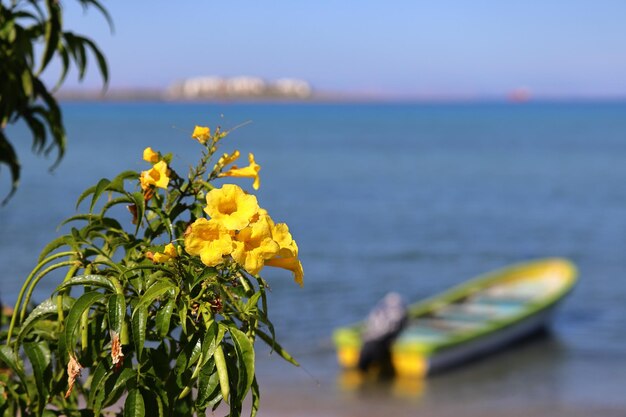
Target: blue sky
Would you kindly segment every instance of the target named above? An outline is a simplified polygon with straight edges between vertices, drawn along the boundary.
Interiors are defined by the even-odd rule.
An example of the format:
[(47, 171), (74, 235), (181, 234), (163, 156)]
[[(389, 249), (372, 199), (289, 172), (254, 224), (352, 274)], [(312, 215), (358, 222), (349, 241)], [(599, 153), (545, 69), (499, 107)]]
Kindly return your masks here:
[[(105, 21), (94, 9), (85, 15), (77, 2), (65, 1), (66, 27), (95, 39), (109, 59), (112, 88), (141, 87), (163, 87), (180, 78), (204, 75), (252, 75), (267, 78), (294, 77), (308, 80), (319, 90), (394, 96), (499, 96), (522, 86), (538, 96), (626, 96), (626, 1), (613, 0), (589, 1), (495, 1), (440, 1), (399, 0), (391, 1), (321, 0), (313, 2), (279, 0), (269, 1), (228, 1), (188, 0), (178, 2), (134, 0), (104, 2), (116, 25), (112, 35)], [(89, 88), (99, 85), (93, 70), (83, 85)], [(69, 77), (66, 86), (77, 87), (76, 77)]]

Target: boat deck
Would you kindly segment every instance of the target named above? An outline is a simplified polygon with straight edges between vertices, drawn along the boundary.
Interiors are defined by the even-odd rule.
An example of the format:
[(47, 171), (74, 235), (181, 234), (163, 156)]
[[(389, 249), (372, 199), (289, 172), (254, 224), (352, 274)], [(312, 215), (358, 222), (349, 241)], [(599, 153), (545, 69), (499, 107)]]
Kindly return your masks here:
[(549, 280), (533, 280), (529, 281), (519, 280), (521, 281), (491, 287), (457, 302), (445, 306), (412, 320), (401, 336), (404, 341), (428, 343), (435, 343), (444, 341), (452, 336), (456, 336), (464, 332), (473, 331), (497, 321), (508, 319), (521, 313), (543, 296), (550, 292)]

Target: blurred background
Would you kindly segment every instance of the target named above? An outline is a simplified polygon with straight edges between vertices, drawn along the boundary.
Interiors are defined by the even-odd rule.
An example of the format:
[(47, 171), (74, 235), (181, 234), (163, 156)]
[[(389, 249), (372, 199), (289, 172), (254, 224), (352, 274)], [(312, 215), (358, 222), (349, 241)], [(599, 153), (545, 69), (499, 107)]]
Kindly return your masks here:
[[(75, 212), (75, 200), (85, 188), (124, 169), (145, 170), (140, 154), (145, 147), (176, 154), (173, 163), (181, 167), (194, 163), (200, 147), (189, 137), (195, 124), (230, 127), (253, 121), (229, 135), (224, 148), (253, 152), (262, 168), (259, 201), (279, 221), (288, 223), (300, 249), (306, 284), (301, 290), (285, 271), (263, 271), (272, 286), (270, 308), (280, 341), (304, 366), (295, 369), (267, 351), (259, 355), (259, 378), (263, 396), (260, 415), (470, 415), (559, 415), (619, 415), (626, 410), (624, 329), (626, 322), (626, 187), (626, 28), (623, 24), (626, 3), (618, 1), (591, 2), (398, 2), (361, 1), (298, 3), (284, 1), (223, 3), (192, 1), (177, 4), (139, 1), (105, 4), (116, 25), (112, 35), (103, 17), (67, 2), (65, 24), (94, 39), (109, 60), (111, 79), (108, 93), (100, 98), (98, 71), (90, 71), (82, 84), (71, 73), (60, 95), (69, 140), (67, 154), (59, 167), (49, 174), (51, 162), (31, 155), (27, 140), (15, 142), (24, 167), (20, 188), (9, 204), (1, 208), (0, 298), (11, 305), (43, 246), (58, 235), (57, 225)], [(567, 257), (579, 266), (580, 283), (558, 311), (551, 332), (482, 360), (424, 381), (353, 386), (336, 366), (331, 338), (333, 328), (360, 320), (387, 291), (400, 291), (411, 303), (478, 275), (512, 263), (551, 256)], [(303, 94), (272, 90), (277, 80), (290, 80)], [(35, 298), (44, 299), (58, 283), (50, 281), (41, 286)], [(11, 138), (30, 134), (19, 124), (6, 129)], [(0, 185), (8, 191), (9, 178), (3, 170)], [(233, 78), (245, 87), (228, 87)]]

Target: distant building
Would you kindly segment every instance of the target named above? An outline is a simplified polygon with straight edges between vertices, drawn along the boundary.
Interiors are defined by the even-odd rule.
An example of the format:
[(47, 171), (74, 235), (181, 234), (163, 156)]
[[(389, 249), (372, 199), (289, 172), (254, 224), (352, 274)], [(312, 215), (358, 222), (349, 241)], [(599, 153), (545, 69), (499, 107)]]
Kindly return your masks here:
[(169, 87), (165, 96), (170, 99), (192, 99), (233, 98), (271, 98), (304, 99), (310, 98), (312, 94), (312, 88), (306, 81), (295, 79), (286, 78), (273, 81), (266, 81), (257, 77), (243, 76), (228, 78), (208, 76), (191, 78), (177, 82)]

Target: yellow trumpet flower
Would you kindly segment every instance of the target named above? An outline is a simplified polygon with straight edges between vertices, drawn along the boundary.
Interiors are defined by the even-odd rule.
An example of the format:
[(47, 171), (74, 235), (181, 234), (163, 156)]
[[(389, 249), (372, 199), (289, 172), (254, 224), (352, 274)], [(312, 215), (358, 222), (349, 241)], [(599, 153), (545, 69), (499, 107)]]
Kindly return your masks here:
[(164, 161), (159, 161), (149, 170), (142, 172), (140, 176), (140, 181), (141, 187), (144, 191), (148, 189), (152, 186), (155, 186), (161, 188), (167, 188), (169, 181), (169, 171), (167, 165)]
[(253, 187), (255, 190), (259, 190), (260, 182), (259, 172), (261, 168), (254, 160), (254, 156), (251, 152), (249, 155), (249, 166), (242, 168), (238, 168), (237, 166), (233, 166), (231, 169), (226, 172), (220, 174), (219, 177), (228, 177), (249, 178), (254, 178)]
[(212, 190), (207, 193), (206, 198), (207, 205), (204, 210), (206, 214), (226, 227), (229, 231), (240, 230), (248, 226), (251, 221), (260, 209), (256, 197), (245, 193), (239, 186), (232, 184), (226, 184), (221, 188)]

